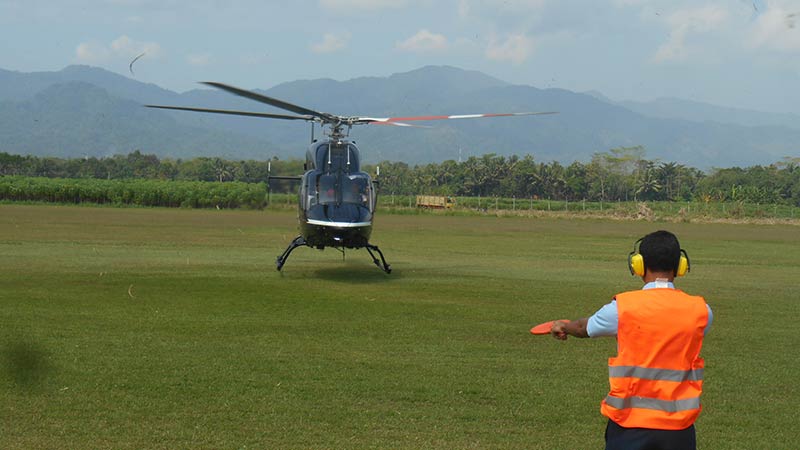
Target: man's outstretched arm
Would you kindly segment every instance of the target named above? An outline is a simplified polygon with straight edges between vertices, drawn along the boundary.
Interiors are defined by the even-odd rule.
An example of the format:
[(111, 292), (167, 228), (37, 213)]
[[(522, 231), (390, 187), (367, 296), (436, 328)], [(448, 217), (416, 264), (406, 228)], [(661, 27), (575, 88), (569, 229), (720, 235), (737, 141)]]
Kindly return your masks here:
[(551, 335), (555, 338), (561, 340), (566, 340), (568, 336), (572, 336), (580, 338), (587, 338), (589, 337), (587, 329), (588, 318), (582, 318), (571, 321), (554, 321), (551, 330)]

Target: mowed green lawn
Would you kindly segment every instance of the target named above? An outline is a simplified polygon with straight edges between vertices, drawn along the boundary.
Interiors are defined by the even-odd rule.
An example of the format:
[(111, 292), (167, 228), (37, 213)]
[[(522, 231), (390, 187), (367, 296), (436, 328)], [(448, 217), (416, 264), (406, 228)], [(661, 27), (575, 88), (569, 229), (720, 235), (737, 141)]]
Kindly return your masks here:
[(388, 276), (375, 267), (364, 250), (347, 252), (345, 261), (337, 250), (296, 249), (280, 274), (273, 262), (297, 232), (293, 211), (224, 211), (0, 205), (0, 448), (226, 448), (477, 448), (602, 449), (605, 420), (599, 413), (599, 402), (607, 392), (606, 361), (616, 351), (613, 338), (562, 341), (529, 335), (529, 328), (541, 321), (590, 315), (618, 292), (641, 287), (626, 269), (626, 257), (637, 237), (662, 227), (677, 233), (693, 264), (691, 274), (678, 282), (679, 288), (706, 296), (716, 319), (703, 351), (707, 368), (703, 412), (697, 424), (700, 449), (796, 449), (799, 360), (797, 355), (800, 264), (800, 226), (685, 224), (614, 221), (378, 214), (373, 237), (395, 270)]

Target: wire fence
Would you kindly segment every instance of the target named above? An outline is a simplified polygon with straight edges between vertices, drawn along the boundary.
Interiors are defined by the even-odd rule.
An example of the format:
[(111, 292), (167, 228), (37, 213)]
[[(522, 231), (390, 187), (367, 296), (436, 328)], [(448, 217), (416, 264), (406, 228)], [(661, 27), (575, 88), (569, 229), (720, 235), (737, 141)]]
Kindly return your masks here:
[[(541, 214), (545, 213), (619, 217), (629, 217), (649, 219), (671, 218), (688, 220), (705, 218), (726, 219), (763, 219), (796, 220), (800, 219), (800, 208), (792, 205), (778, 204), (763, 204), (742, 202), (696, 201), (671, 202), (665, 201), (624, 201), (604, 202), (583, 200), (573, 201), (527, 198), (481, 197), (453, 197), (452, 207), (438, 210), (416, 206), (417, 195), (395, 195), (390, 193), (379, 195), (377, 209), (409, 214), (424, 213), (459, 214), (510, 214), (525, 215), (529, 213)], [(297, 207), (297, 194), (272, 194), (271, 207)]]

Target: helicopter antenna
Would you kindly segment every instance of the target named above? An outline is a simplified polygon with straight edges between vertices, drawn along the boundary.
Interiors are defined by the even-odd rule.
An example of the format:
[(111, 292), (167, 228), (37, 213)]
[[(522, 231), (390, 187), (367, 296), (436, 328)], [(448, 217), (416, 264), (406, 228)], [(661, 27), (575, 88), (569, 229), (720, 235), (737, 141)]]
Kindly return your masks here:
[(271, 179), (271, 160), (268, 160), (268, 166), (267, 187), (267, 205), (271, 204), (270, 203), (271, 197), (271, 191), (270, 187), (271, 183), (270, 177)]

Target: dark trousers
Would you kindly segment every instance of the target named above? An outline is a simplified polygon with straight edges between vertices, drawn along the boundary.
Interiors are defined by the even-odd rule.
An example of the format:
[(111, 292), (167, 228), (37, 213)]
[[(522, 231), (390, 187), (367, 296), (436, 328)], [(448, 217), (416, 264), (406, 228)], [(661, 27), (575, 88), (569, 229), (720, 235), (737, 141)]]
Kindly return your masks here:
[(694, 425), (682, 430), (664, 430), (641, 428), (624, 428), (609, 419), (605, 434), (606, 450), (696, 450), (696, 435)]

